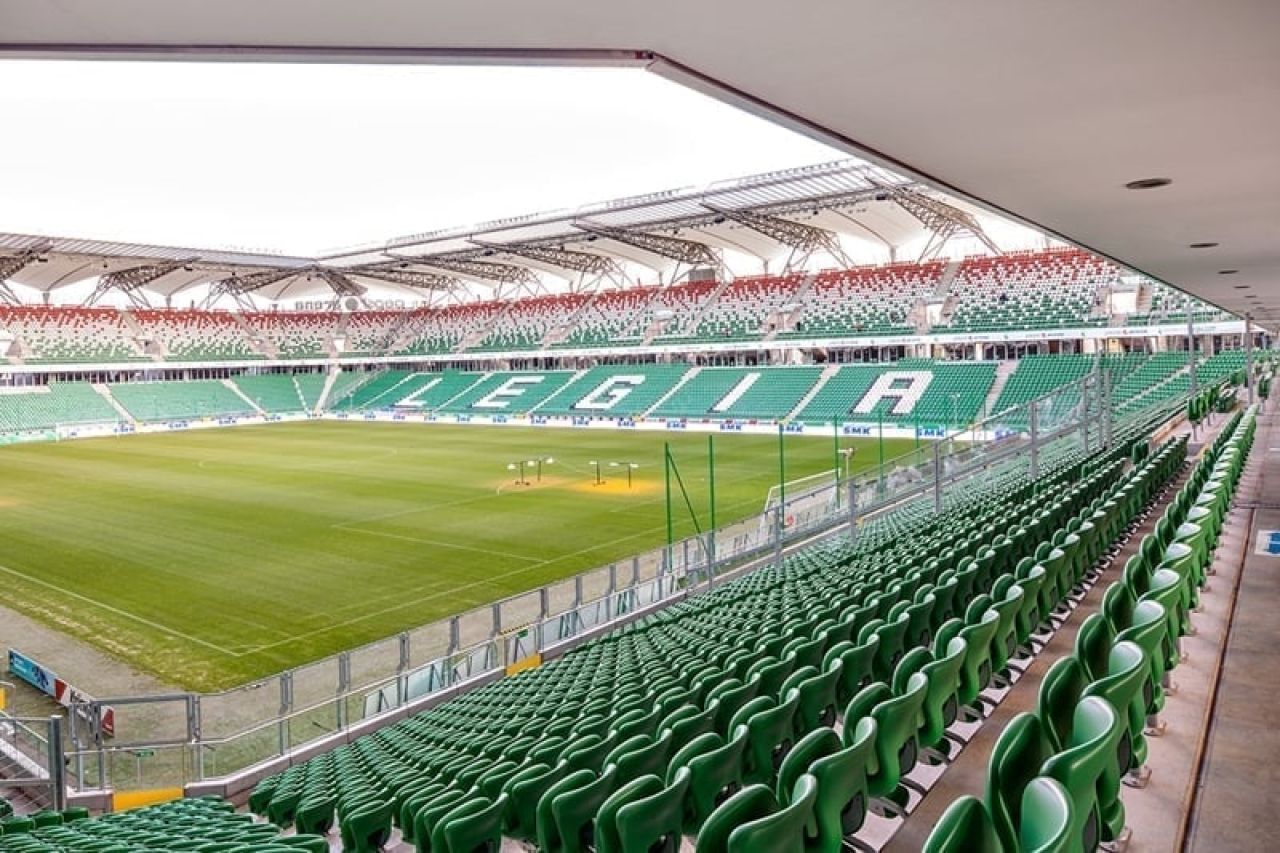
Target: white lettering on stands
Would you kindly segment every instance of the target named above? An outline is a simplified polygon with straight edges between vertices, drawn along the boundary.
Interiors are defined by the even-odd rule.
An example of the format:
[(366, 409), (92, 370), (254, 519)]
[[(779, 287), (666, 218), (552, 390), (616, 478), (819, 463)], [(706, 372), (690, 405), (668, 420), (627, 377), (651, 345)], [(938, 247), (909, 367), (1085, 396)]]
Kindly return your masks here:
[(523, 395), (532, 387), (540, 384), (545, 380), (545, 376), (531, 376), (515, 377), (507, 380), (480, 400), (473, 404), (473, 408), (496, 409), (505, 409), (509, 407), (512, 400)]
[(610, 410), (633, 392), (640, 385), (647, 379), (644, 375), (616, 375), (608, 378), (571, 408), (582, 410), (603, 411)]
[(442, 381), (442, 377), (436, 377), (412, 394), (396, 403), (397, 406), (422, 406), (423, 404), (420, 399), (422, 395), (436, 386)]
[(887, 371), (879, 376), (868, 391), (851, 411), (857, 414), (870, 414), (881, 400), (890, 399), (895, 401), (891, 409), (893, 415), (905, 415), (912, 412), (933, 379), (933, 373), (926, 371)]

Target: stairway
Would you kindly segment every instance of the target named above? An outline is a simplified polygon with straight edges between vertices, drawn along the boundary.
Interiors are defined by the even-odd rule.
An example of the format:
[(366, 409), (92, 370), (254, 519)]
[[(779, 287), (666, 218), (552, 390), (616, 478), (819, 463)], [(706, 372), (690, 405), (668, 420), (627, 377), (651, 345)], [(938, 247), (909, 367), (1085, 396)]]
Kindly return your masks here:
[(950, 260), (947, 263), (932, 295), (935, 300), (942, 301), (946, 299), (949, 294), (951, 285), (955, 278), (962, 261), (958, 260)]
[(299, 411), (308, 411), (306, 404), (306, 401), (296, 375), (292, 375), (291, 378), (294, 389), (299, 401)]
[(803, 319), (806, 312), (808, 295), (818, 274), (810, 272), (805, 274), (788, 304), (793, 308), (788, 311), (776, 311), (769, 319), (774, 322), (774, 328), (763, 337), (762, 342), (767, 342), (773, 340), (780, 334), (792, 331), (798, 322)]
[(325, 381), (315, 407), (315, 413), (319, 413), (325, 410), (330, 393), (337, 378), (342, 372), (341, 368), (327, 371)]
[(92, 383), (92, 388), (107, 401), (120, 416), (125, 423), (136, 424), (135, 418), (127, 411), (111, 393), (107, 385), (102, 383)]
[(233, 392), (250, 405), (256, 414), (265, 416), (266, 412), (251, 398), (242, 391), (230, 378), (220, 380), (223, 385)]
[(642, 417), (648, 417), (650, 412), (655, 411), (674, 395), (689, 381), (701, 371), (702, 367), (691, 367), (670, 390), (660, 398), (642, 414)]
[(540, 347), (545, 349), (560, 343), (567, 339), (576, 327), (580, 317), (598, 298), (600, 291), (591, 294), (576, 310), (561, 322), (549, 328), (540, 343)]
[(784, 420), (790, 420), (798, 416), (810, 403), (828, 382), (832, 378), (839, 372), (840, 365), (828, 364), (823, 370), (814, 386), (804, 395), (793, 409), (786, 416)]
[(1003, 361), (998, 364), (996, 374), (992, 385), (985, 399), (982, 411), (988, 416), (996, 413), (995, 406), (1009, 378), (1016, 370), (1018, 366), (1018, 361)]
[(145, 334), (132, 314), (131, 309), (120, 309), (120, 315), (124, 323), (131, 332), (129, 342), (139, 356), (148, 356), (154, 361), (163, 362), (167, 353), (166, 348), (161, 341), (153, 341), (153, 349), (149, 352), (146, 346), (139, 339)]
[(279, 359), (279, 352), (274, 343), (252, 327), (239, 311), (230, 311), (231, 315), (245, 332), (251, 348), (271, 359)]

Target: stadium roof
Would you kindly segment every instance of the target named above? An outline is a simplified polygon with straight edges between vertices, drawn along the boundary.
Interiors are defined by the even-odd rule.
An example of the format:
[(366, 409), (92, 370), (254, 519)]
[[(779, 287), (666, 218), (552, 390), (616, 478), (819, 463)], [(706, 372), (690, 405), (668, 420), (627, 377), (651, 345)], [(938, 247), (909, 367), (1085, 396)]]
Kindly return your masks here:
[[(71, 0), (52, 5), (0, 0), (1, 51), (24, 56), (297, 58), (404, 61), (577, 62), (643, 66), (707, 91), (1021, 218), (1236, 312), (1248, 311), (1272, 328), (1280, 327), (1280, 188), (1280, 51), (1275, 50), (1280, 4), (1264, 0), (1217, 3), (1087, 0), (1072, 5), (998, 2), (895, 4), (864, 0), (799, 5), (753, 0), (653, 1), (573, 0), (408, 3), (401, 0), (370, 0), (357, 4), (320, 0), (192, 2)], [(1125, 184), (1147, 178), (1170, 178), (1168, 188), (1130, 192)]]
[[(624, 285), (628, 266), (646, 269), (670, 282), (695, 269), (722, 267), (726, 250), (751, 256), (777, 271), (801, 267), (814, 258), (828, 266), (851, 263), (843, 248), (850, 238), (878, 244), (903, 261), (935, 255), (953, 239), (998, 252), (973, 210), (913, 180), (857, 160), (846, 160), (681, 189), (400, 238), (380, 244), (313, 258), (9, 234), (0, 234), (0, 278), (45, 292), (97, 278), (90, 304), (116, 290), (140, 305), (150, 304), (149, 293), (168, 298), (193, 292), (209, 302), (226, 296), (250, 305), (250, 295), (277, 299), (361, 295), (373, 290), (445, 299), (464, 293), (544, 292), (549, 279), (573, 287)], [(910, 243), (919, 247), (912, 256), (897, 254)]]

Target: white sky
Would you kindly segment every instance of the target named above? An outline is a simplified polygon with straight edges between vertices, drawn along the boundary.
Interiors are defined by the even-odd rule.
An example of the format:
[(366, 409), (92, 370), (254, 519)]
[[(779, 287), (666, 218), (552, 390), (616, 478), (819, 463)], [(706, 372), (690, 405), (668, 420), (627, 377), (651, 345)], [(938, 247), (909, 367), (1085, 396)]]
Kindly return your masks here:
[(639, 70), (600, 69), (0, 61), (0, 112), (9, 117), (0, 156), (0, 230), (213, 248), (248, 248), (307, 254), (408, 234), (837, 159), (845, 154)]

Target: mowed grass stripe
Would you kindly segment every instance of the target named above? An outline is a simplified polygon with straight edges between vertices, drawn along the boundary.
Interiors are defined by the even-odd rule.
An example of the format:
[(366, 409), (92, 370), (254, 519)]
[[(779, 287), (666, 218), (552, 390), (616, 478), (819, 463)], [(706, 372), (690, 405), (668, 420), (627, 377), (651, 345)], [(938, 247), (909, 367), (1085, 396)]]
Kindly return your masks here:
[[(10, 568), (9, 605), (92, 642), (171, 683), (204, 691), (242, 683), (615, 561), (665, 542), (662, 445), (669, 440), (702, 525), (707, 523), (706, 435), (317, 421), (0, 448), (0, 563)], [(777, 473), (776, 436), (716, 436), (718, 517), (721, 523), (759, 512)], [(786, 438), (789, 479), (833, 467), (829, 436)], [(517, 488), (505, 466), (509, 461), (554, 456), (541, 485)], [(604, 467), (610, 486), (594, 490), (591, 460), (639, 462), (633, 492), (622, 486), (624, 471)], [(841, 440), (844, 446), (859, 445), (855, 468), (875, 465), (875, 441)], [(677, 537), (694, 532), (681, 498), (676, 500)], [(912, 442), (886, 442), (886, 458), (904, 453)]]

